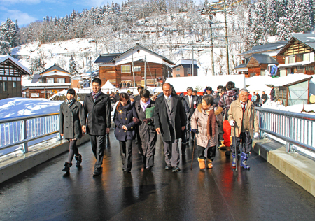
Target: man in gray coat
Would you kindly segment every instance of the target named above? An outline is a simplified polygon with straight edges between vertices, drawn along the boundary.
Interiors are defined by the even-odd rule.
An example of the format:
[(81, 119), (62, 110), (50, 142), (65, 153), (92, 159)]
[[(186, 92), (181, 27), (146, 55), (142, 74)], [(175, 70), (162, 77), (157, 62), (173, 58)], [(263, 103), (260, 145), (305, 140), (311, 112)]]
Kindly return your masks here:
[(155, 110), (155, 129), (158, 134), (162, 134), (162, 138), (164, 143), (164, 150), (166, 166), (165, 169), (168, 170), (173, 166), (173, 172), (178, 172), (179, 170), (178, 166), (179, 162), (179, 156), (178, 139), (181, 138), (182, 131), (184, 131), (186, 123), (185, 118), (185, 112), (182, 105), (181, 99), (174, 93), (172, 93), (172, 88), (170, 84), (166, 83), (162, 87), (164, 95), (156, 99)]
[(109, 96), (101, 92), (101, 81), (99, 78), (95, 78), (92, 82), (92, 93), (86, 96), (84, 101), (82, 110), (81, 119), (82, 131), (89, 134), (93, 152), (95, 157), (97, 160), (94, 167), (94, 172), (93, 176), (97, 176), (101, 174), (101, 166), (103, 159), (106, 140), (105, 139), (105, 135), (109, 133), (110, 128), (111, 124), (111, 104)]

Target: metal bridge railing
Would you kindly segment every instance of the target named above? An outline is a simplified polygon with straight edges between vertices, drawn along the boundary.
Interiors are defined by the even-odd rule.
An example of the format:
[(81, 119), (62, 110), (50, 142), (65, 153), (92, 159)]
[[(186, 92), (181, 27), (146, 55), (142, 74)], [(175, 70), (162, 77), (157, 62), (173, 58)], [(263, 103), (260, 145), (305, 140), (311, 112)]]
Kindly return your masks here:
[(264, 133), (270, 134), (285, 141), (286, 143), (286, 151), (289, 152), (293, 150), (292, 146), (295, 145), (299, 147), (310, 151), (315, 152), (315, 144), (314, 137), (315, 133), (314, 129), (315, 121), (315, 115), (306, 114), (300, 113), (295, 113), (286, 111), (278, 110), (256, 107), (255, 109), (259, 117), (259, 125), (261, 138)]
[(59, 113), (52, 113), (54, 114), (38, 115), (11, 119), (5, 120), (0, 120), (0, 151), (4, 152), (6, 150), (15, 146), (22, 145), (24, 154), (28, 152), (28, 143), (30, 142), (59, 132)]

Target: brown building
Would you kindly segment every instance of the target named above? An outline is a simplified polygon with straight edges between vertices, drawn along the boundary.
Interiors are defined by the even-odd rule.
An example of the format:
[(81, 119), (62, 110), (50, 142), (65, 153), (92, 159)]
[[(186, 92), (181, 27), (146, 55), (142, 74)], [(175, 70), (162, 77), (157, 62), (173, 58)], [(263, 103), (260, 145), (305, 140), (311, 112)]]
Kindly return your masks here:
[[(194, 60), (194, 70), (192, 70), (192, 59), (182, 59), (177, 62), (176, 66), (173, 67), (172, 75), (174, 78), (177, 77), (195, 76), (197, 76), (198, 71), (199, 67), (198, 68), (197, 62), (198, 61)], [(192, 71), (194, 71), (194, 73), (192, 76)]]
[[(240, 64), (233, 69), (239, 74), (245, 74), (246, 77), (257, 76), (264, 75), (265, 71), (266, 70), (271, 71), (273, 65), (278, 63), (281, 64), (281, 60), (277, 60), (277, 55), (282, 48), (289, 42), (286, 41), (278, 41), (280, 42), (269, 43), (262, 45), (258, 45), (254, 46), (251, 50), (244, 52), (240, 55), (242, 58), (241, 64)], [(248, 68), (248, 65), (250, 61), (251, 63)], [(275, 58), (276, 62), (273, 60)]]
[(71, 86), (71, 77), (70, 73), (61, 68), (57, 65), (56, 64), (39, 74), (35, 74), (30, 84), (24, 85), (24, 90), (23, 90), (25, 93), (27, 98), (43, 98), (47, 99), (58, 92), (69, 89)]
[(314, 59), (315, 47), (315, 34), (293, 34), (290, 40), (285, 46), (277, 55), (277, 59), (279, 62), (280, 76), (286, 76), (289, 74), (297, 73), (301, 73), (309, 75), (314, 75), (315, 67), (314, 69), (315, 63)]
[(4, 99), (14, 97), (22, 97), (22, 90), (21, 79), (22, 75), (28, 75), (30, 74), (27, 68), (26, 68), (15, 59), (10, 56), (2, 55), (0, 55), (0, 99)]
[(144, 85), (144, 77), (146, 72), (147, 86), (159, 86), (161, 79), (165, 80), (166, 78), (171, 76), (171, 67), (175, 64), (163, 56), (162, 56), (138, 44), (136, 46), (122, 53), (108, 54), (99, 56), (95, 63), (99, 64), (99, 77), (102, 81), (102, 87), (108, 79), (114, 86), (121, 87), (126, 87), (135, 85), (137, 86)]

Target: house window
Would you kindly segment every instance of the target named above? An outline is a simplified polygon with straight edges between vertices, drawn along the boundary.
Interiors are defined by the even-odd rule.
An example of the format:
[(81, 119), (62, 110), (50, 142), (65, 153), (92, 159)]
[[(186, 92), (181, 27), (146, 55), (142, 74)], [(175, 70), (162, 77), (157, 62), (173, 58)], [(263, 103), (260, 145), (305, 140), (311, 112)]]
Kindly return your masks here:
[(303, 60), (303, 54), (300, 54), (296, 55), (296, 62), (302, 62)]
[(134, 66), (133, 69), (134, 72), (141, 72), (141, 66)]
[(54, 83), (54, 78), (46, 78), (46, 83)]
[(176, 68), (176, 71), (180, 71), (180, 68)]
[(16, 77), (12, 77), (12, 80), (15, 81), (16, 81)]
[(13, 88), (17, 87), (16, 86), (16, 82), (13, 82)]
[(0, 77), (0, 80), (2, 80), (2, 77)]
[(8, 81), (11, 81), (12, 79), (12, 77), (8, 77)]
[(121, 65), (121, 73), (131, 73), (131, 66), (129, 65)]
[(295, 63), (295, 57), (296, 56), (293, 55), (289, 56), (288, 60), (289, 58), (289, 64), (294, 63)]
[(7, 82), (3, 82), (3, 91), (6, 91), (7, 89)]
[(58, 78), (57, 81), (57, 83), (65, 83), (65, 78)]
[(176, 74), (176, 77), (180, 77), (180, 74)]
[(19, 77), (17, 77), (17, 81), (21, 81), (21, 78)]
[(3, 80), (7, 80), (7, 77), (3, 77)]

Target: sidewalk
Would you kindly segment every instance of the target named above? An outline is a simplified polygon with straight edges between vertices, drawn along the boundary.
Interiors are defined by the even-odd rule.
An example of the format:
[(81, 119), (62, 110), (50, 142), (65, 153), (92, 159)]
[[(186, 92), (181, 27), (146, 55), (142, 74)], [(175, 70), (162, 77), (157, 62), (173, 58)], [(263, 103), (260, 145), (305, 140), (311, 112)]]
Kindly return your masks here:
[(297, 153), (287, 153), (286, 150), (285, 145), (279, 143), (266, 138), (259, 140), (254, 140), (253, 145), (253, 149), (256, 153), (262, 157), (269, 163), (292, 180), (314, 196), (315, 196), (315, 162), (312, 160)]
[[(68, 151), (69, 144), (67, 140), (57, 141), (57, 138), (52, 138), (46, 142), (42, 142), (30, 147), (30, 151), (28, 153), (10, 157), (0, 162), (0, 183), (1, 183), (40, 164), (45, 162), (67, 151)], [(89, 135), (85, 135), (77, 141), (77, 145), (79, 145), (89, 141)]]

